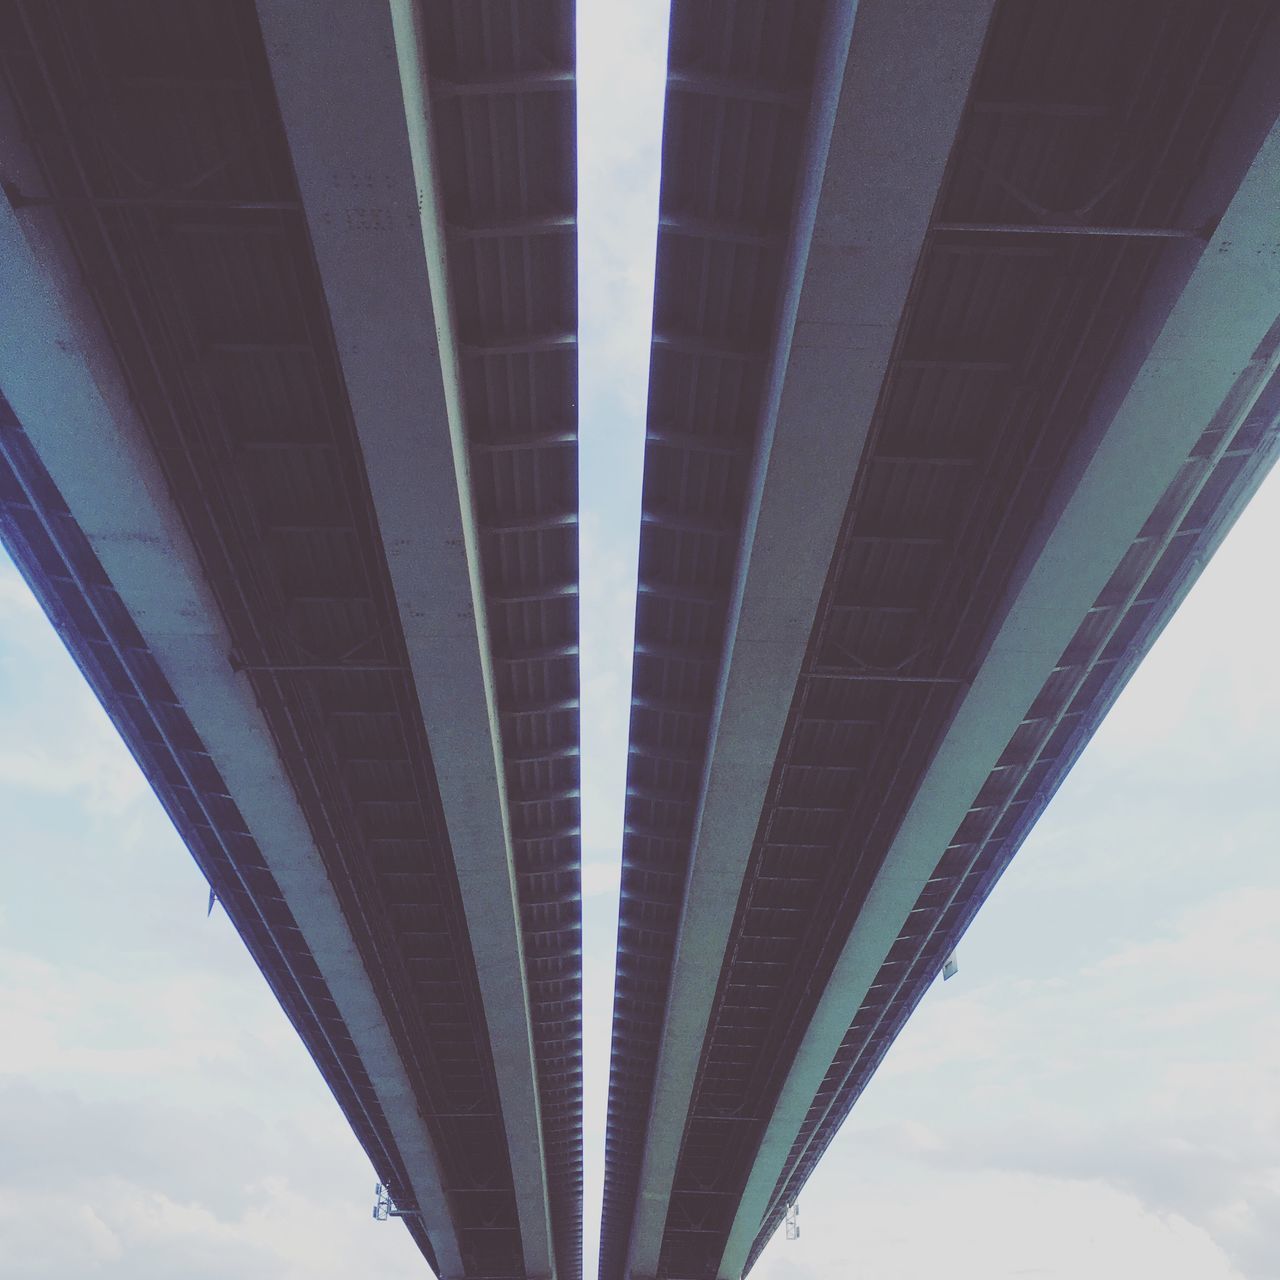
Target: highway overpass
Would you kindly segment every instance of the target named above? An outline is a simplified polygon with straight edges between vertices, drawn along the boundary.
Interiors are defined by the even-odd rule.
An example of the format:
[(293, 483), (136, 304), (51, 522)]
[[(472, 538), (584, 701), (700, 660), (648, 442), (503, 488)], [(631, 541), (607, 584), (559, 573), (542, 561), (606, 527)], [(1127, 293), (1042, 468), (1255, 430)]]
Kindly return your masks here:
[(53, 3), (1, 3), (0, 248), (0, 512), (5, 542), (145, 773), (321, 1070), (429, 1263), (442, 1277), (578, 1277), (581, 1272), (581, 1109), (574, 28), (569, 0), (394, 0), (117, 0)]
[(891, 1043), (1116, 696), (1276, 454), (1280, 325), (1280, 14), (1267, 2), (1152, 4), (1131, 0), (873, 0), (752, 5), (673, 0), (666, 101), (600, 1268), (601, 1279), (741, 1277), (756, 1259)]
[[(1267, 0), (674, 0), (664, 134), (600, 1280), (736, 1280), (750, 1268), (900, 1029), (1142, 656), (1275, 457), (1280, 406), (1280, 12)], [(135, 756), (334, 1092), (429, 1264), (448, 1280), (579, 1280), (582, 1218), (575, 56), (571, 0), (0, 0), (0, 289), (0, 426), (0, 528), (5, 542)]]

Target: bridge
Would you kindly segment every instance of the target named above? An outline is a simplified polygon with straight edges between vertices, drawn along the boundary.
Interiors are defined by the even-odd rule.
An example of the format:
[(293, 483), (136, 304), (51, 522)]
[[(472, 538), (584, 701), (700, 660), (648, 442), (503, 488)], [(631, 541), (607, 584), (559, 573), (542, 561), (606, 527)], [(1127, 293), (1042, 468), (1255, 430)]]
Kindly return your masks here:
[(1280, 32), (1268, 4), (1055, 3), (1051, 0), (862, 0), (861, 4), (716, 5), (674, 0), (667, 83), (600, 1266), (600, 1280), (741, 1276), (750, 1269), (899, 1031), (1056, 788), (1276, 453), (1280, 173)]
[[(673, 0), (664, 130), (599, 1280), (737, 1280), (749, 1271), (887, 1051), (1097, 726), (1280, 450), (1280, 15), (1268, 0), (769, 0)], [(305, 1043), (432, 1270), (448, 1280), (580, 1280), (582, 1223), (575, 36), (571, 0), (0, 0), (0, 290), (0, 426), (0, 533)]]
[(99, 5), (6, 3), (0, 10), (4, 73), (0, 490), (6, 543), (145, 773), (328, 1082), (431, 1267), (444, 1277), (581, 1275), (581, 999), (578, 763), (574, 26), (568, 2), (416, 4), (107, 0)]

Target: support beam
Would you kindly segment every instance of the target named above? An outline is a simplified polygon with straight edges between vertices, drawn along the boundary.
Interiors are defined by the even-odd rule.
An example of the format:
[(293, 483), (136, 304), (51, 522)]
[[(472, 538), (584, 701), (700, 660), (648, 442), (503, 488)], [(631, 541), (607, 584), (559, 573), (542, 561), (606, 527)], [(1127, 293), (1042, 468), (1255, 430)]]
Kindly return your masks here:
[(459, 351), (449, 303), (445, 240), (431, 134), (430, 99), (414, 4), (407, 0), (376, 6), (360, 0), (259, 0), (258, 10), (367, 471), (440, 791), (484, 1002), (514, 1181), (527, 1277), (554, 1275), (545, 1156), (502, 750), (458, 367)]
[(901, 316), (990, 16), (992, 0), (864, 0), (858, 5), (832, 5), (810, 120), (810, 147), (789, 257), (789, 282), (771, 354), (770, 386), (729, 624), (704, 786), (657, 1070), (625, 1276), (655, 1276), (679, 1150), (715, 989), (744, 874), (821, 593)]
[(1084, 225), (1080, 224), (951, 222), (935, 222), (933, 229), (938, 232), (1007, 235), (1068, 236), (1137, 239), (1208, 239), (1206, 231), (1178, 228), (1160, 227)]

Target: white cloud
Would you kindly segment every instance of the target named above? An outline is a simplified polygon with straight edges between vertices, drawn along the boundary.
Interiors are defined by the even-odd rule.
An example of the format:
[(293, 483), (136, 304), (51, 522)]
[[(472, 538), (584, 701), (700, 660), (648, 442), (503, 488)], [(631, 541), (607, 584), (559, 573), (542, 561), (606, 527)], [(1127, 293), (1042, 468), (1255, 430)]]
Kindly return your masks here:
[(594, 1274), (603, 1172), (603, 1144), (628, 725), (643, 448), (668, 10), (667, 0), (595, 0), (578, 6), (579, 177), (581, 586), (584, 890), (585, 1267), (587, 1276)]
[(173, 956), (172, 972), (148, 984), (65, 970), (9, 953), (0, 974), (5, 1049), (0, 1055), (0, 1278), (99, 1276), (135, 1280), (177, 1276), (328, 1280), (372, 1270), (391, 1279), (421, 1275), (421, 1258), (399, 1224), (376, 1226), (368, 1219), (374, 1176), (305, 1052), (292, 1034), (277, 1034), (282, 1018), (260, 978), (244, 976), (238, 985)]
[(1098, 1183), (993, 1172), (971, 1173), (962, 1180), (941, 1178), (926, 1170), (895, 1164), (845, 1181), (836, 1193), (803, 1199), (800, 1241), (787, 1242), (779, 1234), (766, 1250), (758, 1269), (759, 1280), (811, 1280), (838, 1275), (844, 1280), (917, 1280), (923, 1276), (945, 1275), (951, 1280), (1003, 1280), (1024, 1277), (1046, 1280), (1133, 1280), (1137, 1276), (1157, 1276), (1164, 1280), (1244, 1280), (1244, 1276), (1205, 1230), (1176, 1215), (1153, 1212), (1124, 1191)]
[(582, 882), (584, 898), (600, 894), (616, 897), (619, 891), (621, 866), (620, 859), (609, 861), (594, 861), (584, 862), (582, 870)]
[(150, 792), (135, 763), (11, 563), (0, 555), (0, 670), (0, 804), (15, 804), (20, 796), (81, 797), (93, 812), (117, 821)]
[(177, 1201), (162, 1189), (117, 1178), (73, 1179), (54, 1191), (0, 1186), (0, 1279), (7, 1280), (93, 1276), (108, 1280), (225, 1280), (343, 1280), (352, 1275), (376, 1274), (392, 1278), (423, 1275), (422, 1262), (389, 1245), (404, 1234), (400, 1227), (374, 1224), (329, 1197), (319, 1198), (281, 1178), (266, 1178), (255, 1186), (251, 1205), (235, 1216), (220, 1217), (201, 1205)]
[(587, 859), (617, 856), (621, 841), (630, 705), (631, 654), (634, 632), (636, 574), (634, 553), (619, 544), (620, 539), (606, 527), (599, 513), (585, 513), (582, 525), (582, 682), (584, 693), (584, 713), (582, 721), (583, 782), (583, 822)]
[[(603, 399), (636, 418), (642, 417), (647, 390), (648, 340), (652, 300), (662, 102), (664, 86), (668, 4), (663, 0), (606, 3), (599, 0), (578, 9), (580, 134), (578, 160), (580, 204), (580, 260), (584, 410)], [(594, 424), (584, 415), (584, 437)], [(615, 425), (601, 422), (596, 429), (607, 432)]]

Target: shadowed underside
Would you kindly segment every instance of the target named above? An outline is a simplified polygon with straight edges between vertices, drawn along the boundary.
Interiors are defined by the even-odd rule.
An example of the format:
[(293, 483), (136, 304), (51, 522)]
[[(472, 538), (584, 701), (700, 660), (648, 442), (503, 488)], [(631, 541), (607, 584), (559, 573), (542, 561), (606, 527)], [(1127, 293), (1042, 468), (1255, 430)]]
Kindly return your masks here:
[[(576, 313), (573, 23), (568, 3), (401, 3), (397, 20), (422, 32), (415, 92), (431, 103), (435, 207), (424, 207), (406, 141), (400, 169), (340, 172), (346, 232), (422, 284), (418, 311), (398, 319), (408, 358), (383, 379), (410, 404), (423, 449), (442, 455), (440, 502), (423, 490), (416, 520), (438, 540), (440, 579), (464, 584), (451, 617), (409, 612), (395, 578), (391, 523), (364, 427), (341, 315), (331, 311), (310, 205), (277, 101), (281, 44), (268, 47), (253, 4), (207, 0), (0, 5), (0, 49), (10, 112), (5, 128), (7, 267), (30, 261), (28, 332), (7, 332), (0, 486), (5, 541), (111, 715), (313, 1055), (432, 1266), (445, 1276), (580, 1275), (581, 1174), (576, 475)], [(407, 135), (391, 9), (347, 5), (378, 46), (366, 97), (394, 103), (391, 136)], [(465, 713), (444, 724), (424, 657), (445, 642), (477, 675)], [(458, 823), (460, 771), (489, 778), (487, 802), (501, 838), (477, 853)], [(441, 370), (434, 312), (452, 347), (457, 402), (411, 400), (413, 364)], [(443, 284), (429, 294), (422, 218), (445, 225)], [(516, 1017), (515, 1045), (491, 1040), (491, 1021)], [(506, 927), (513, 949), (499, 969), (489, 934)], [(276, 774), (275, 793), (243, 768), (251, 757)]]
[[(754, 1262), (888, 1047), (1103, 715), (1275, 455), (1274, 270), (1241, 302), (1251, 263), (1269, 242), (1266, 144), (1277, 110), (1274, 12), (1265, 3), (896, 5), (845, 6), (676, 4), (673, 8), (649, 408), (600, 1276), (737, 1277)], [(886, 262), (907, 245), (911, 266), (893, 278)], [(931, 190), (907, 184), (941, 156)]]
[[(1280, 22), (1267, 0), (861, 0), (673, 0), (664, 139), (600, 1265), (601, 1280), (737, 1280), (755, 1261), (926, 988), (1277, 451), (1280, 284)], [(0, 0), (1, 288), (24, 304), (0, 317), (0, 533), (226, 908), (438, 1274), (492, 1280), (581, 1275), (582, 1201), (574, 15), (569, 0)]]

